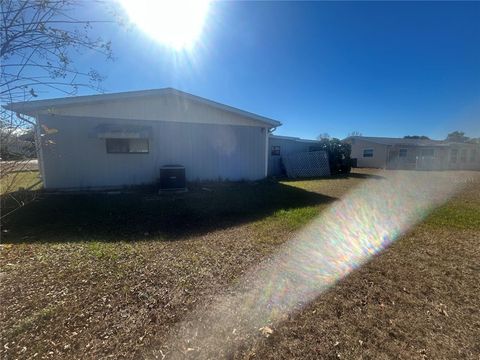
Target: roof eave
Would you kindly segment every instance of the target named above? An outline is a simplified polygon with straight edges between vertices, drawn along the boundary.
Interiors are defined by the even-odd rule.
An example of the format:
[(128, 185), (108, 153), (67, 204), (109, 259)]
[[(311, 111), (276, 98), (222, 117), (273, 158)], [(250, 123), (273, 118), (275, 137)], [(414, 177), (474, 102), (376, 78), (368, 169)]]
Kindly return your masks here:
[(281, 122), (252, 113), (227, 105), (223, 104), (207, 99), (172, 88), (166, 88), (162, 89), (146, 90), (141, 91), (110, 94), (89, 95), (76, 97), (51, 99), (12, 103), (1, 106), (8, 110), (17, 112), (26, 115), (32, 115), (40, 111), (46, 110), (53, 107), (65, 107), (70, 105), (91, 103), (92, 102), (101, 102), (118, 100), (128, 98), (132, 98), (148, 96), (157, 96), (171, 94), (182, 97), (208, 105), (228, 112), (247, 117), (265, 124), (269, 128), (274, 128), (282, 125)]

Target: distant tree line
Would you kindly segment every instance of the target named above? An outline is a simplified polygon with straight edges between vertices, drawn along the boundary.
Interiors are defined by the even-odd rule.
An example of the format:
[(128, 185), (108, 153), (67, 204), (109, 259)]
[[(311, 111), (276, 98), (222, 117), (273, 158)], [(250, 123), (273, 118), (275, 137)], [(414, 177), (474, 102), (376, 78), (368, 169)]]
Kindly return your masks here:
[(404, 139), (423, 139), (430, 140), (430, 138), (426, 136), (410, 135), (406, 135), (408, 136), (404, 136)]
[[(461, 131), (453, 131), (447, 135), (447, 136), (444, 140), (446, 141), (462, 143), (475, 143), (480, 144), (480, 138), (472, 138), (465, 135), (465, 132)], [(430, 140), (430, 137), (423, 135), (407, 135), (402, 138), (407, 139), (413, 139)], [(327, 139), (331, 139), (328, 133), (322, 133), (317, 138), (318, 140)], [(348, 133), (348, 137), (357, 136), (363, 136), (359, 131), (353, 131)]]
[[(480, 143), (480, 138), (471, 138), (465, 135), (465, 132), (461, 131), (454, 131), (450, 133), (449, 133), (445, 139), (445, 141), (463, 143)], [(403, 137), (405, 138), (403, 139), (425, 139), (429, 140), (430, 139), (428, 136), (420, 135), (422, 136), (416, 135), (408, 135)]]
[(480, 144), (480, 138), (471, 138), (465, 135), (466, 134), (462, 131), (455, 131), (448, 134), (446, 140), (445, 138), (446, 141), (464, 143), (475, 143)]

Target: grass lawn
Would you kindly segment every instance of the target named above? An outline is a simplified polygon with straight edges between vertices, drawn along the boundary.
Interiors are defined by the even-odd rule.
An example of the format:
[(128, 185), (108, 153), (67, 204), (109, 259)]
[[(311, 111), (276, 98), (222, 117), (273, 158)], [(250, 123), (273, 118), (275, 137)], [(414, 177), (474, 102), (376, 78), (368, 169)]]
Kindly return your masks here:
[[(179, 348), (168, 347), (168, 340), (175, 335), (176, 327), (198, 308), (206, 307), (228, 291), (253, 266), (266, 259), (299, 230), (331, 204), (366, 179), (381, 181), (389, 172), (373, 175), (372, 171), (358, 170), (350, 176), (316, 180), (228, 184), (199, 186), (184, 194), (159, 196), (150, 193), (106, 195), (41, 195), (6, 219), (2, 225), (2, 241), (0, 259), (0, 320), (0, 358), (5, 359), (28, 358), (42, 359), (101, 358), (149, 358), (154, 354), (168, 358), (215, 358), (220, 355), (207, 348), (190, 348), (187, 342)], [(480, 352), (480, 265), (480, 172), (458, 172), (458, 179), (467, 182), (466, 188), (386, 250), (313, 301), (272, 326), (273, 333), (267, 337), (256, 329), (230, 334), (229, 339), (238, 343), (231, 357), (264, 359), (371, 358), (399, 358), (410, 359), (463, 358), (478, 359)]]
[(8, 192), (13, 192), (17, 191), (21, 188), (27, 189), (32, 187), (32, 191), (41, 188), (41, 182), (40, 177), (38, 171), (16, 171), (8, 174), (0, 180), (0, 196)]

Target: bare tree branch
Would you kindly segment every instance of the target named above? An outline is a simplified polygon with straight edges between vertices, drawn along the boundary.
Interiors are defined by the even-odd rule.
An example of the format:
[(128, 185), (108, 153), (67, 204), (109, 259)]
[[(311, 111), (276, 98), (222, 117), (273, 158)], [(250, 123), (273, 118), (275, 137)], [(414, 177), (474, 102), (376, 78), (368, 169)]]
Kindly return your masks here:
[[(1, 104), (27, 100), (52, 90), (68, 95), (75, 95), (79, 88), (89, 88), (101, 91), (100, 83), (104, 78), (94, 69), (76, 69), (74, 54), (80, 54), (84, 51), (92, 51), (103, 56), (107, 59), (113, 59), (110, 42), (91, 36), (92, 25), (114, 23), (110, 20), (77, 18), (76, 11), (86, 3), (81, 0), (0, 0), (0, 59), (2, 63), (0, 77), (0, 98)], [(10, 156), (8, 148), (11, 144), (18, 144), (19, 136), (35, 127), (35, 123), (26, 117), (0, 107), (0, 130), (1, 160), (6, 160)], [(18, 177), (11, 173), (25, 168), (14, 163), (2, 161), (0, 175), (0, 180), (9, 174), (8, 181), (13, 181)]]

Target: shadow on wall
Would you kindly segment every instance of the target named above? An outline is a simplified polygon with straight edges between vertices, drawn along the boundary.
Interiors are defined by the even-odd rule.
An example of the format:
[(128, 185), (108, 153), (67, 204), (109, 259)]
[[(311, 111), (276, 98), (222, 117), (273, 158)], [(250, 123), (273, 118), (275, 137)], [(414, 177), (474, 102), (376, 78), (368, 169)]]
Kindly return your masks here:
[(279, 210), (298, 208), (333, 202), (335, 198), (274, 182), (265, 181), (256, 183), (240, 183), (208, 184), (206, 189), (200, 186), (194, 186), (188, 193), (157, 196), (153, 193), (107, 194), (85, 194), (43, 195), (35, 201), (20, 209), (6, 219), (2, 229), (7, 229), (1, 242), (7, 243), (60, 242), (100, 240), (113, 241), (148, 239), (179, 240), (186, 237), (204, 234), (208, 232), (265, 218)]

